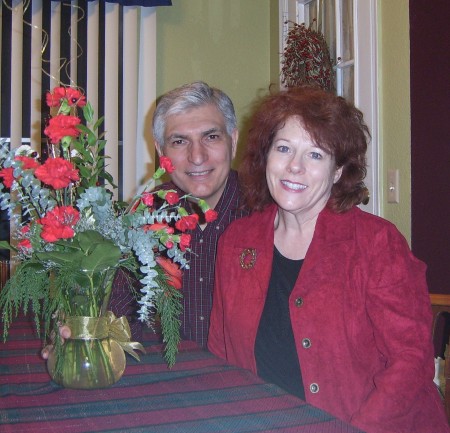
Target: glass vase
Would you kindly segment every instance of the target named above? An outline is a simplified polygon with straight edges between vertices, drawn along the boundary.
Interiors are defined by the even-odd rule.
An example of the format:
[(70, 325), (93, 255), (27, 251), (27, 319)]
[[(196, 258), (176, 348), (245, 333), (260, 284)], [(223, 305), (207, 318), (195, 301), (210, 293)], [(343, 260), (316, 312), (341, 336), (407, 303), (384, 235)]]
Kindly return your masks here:
[(110, 386), (120, 379), (126, 367), (126, 360), (124, 350), (116, 341), (108, 337), (104, 330), (106, 318), (102, 317), (97, 318), (91, 317), (70, 317), (66, 322), (71, 328), (73, 336), (65, 341), (59, 349), (51, 352), (47, 362), (47, 367), (50, 375), (55, 382), (66, 388), (83, 389), (105, 388)]

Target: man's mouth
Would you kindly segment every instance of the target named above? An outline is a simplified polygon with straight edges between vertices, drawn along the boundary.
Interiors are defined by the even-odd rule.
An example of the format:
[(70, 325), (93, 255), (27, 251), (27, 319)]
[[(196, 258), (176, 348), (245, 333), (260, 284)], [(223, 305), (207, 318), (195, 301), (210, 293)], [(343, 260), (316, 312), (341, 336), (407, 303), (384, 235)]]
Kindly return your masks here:
[(205, 170), (203, 171), (198, 171), (192, 172), (194, 171), (188, 172), (186, 172), (187, 175), (193, 177), (198, 177), (207, 175), (213, 170)]

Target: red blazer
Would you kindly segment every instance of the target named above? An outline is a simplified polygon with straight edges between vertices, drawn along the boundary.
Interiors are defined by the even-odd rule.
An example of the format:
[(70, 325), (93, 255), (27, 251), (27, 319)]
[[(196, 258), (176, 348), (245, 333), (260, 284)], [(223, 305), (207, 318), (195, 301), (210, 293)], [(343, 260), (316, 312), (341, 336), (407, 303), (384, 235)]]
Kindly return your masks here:
[[(434, 360), (431, 333), (432, 315), (425, 277), (425, 265), (413, 256), (404, 238), (392, 223), (355, 208), (343, 214), (337, 214), (325, 208), (319, 215), (314, 235), (290, 299), (290, 314), (305, 390), (307, 402), (321, 408), (369, 433), (450, 433), (440, 397), (434, 383)], [(231, 363), (256, 372), (254, 344), (271, 274), (274, 243), (273, 223), (278, 208), (273, 205), (261, 213), (256, 213), (233, 222), (219, 240), (216, 265), (216, 276), (208, 344), (210, 351)], [(242, 259), (247, 268), (241, 266), (241, 254), (246, 250)], [(256, 261), (251, 257), (256, 252)]]

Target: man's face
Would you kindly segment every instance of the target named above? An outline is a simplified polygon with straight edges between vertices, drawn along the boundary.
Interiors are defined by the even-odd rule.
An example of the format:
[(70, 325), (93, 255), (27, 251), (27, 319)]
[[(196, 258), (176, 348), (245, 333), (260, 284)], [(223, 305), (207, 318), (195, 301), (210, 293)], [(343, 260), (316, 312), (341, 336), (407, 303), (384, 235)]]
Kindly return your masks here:
[(165, 144), (155, 143), (158, 153), (168, 157), (172, 160), (175, 170), (171, 175), (172, 181), (182, 190), (206, 201), (212, 209), (216, 206), (224, 190), (233, 159), (235, 155), (238, 136), (238, 131), (234, 130), (231, 136), (227, 134), (224, 117), (214, 105), (207, 105), (191, 109), (181, 114), (172, 115), (167, 118), (165, 133)]

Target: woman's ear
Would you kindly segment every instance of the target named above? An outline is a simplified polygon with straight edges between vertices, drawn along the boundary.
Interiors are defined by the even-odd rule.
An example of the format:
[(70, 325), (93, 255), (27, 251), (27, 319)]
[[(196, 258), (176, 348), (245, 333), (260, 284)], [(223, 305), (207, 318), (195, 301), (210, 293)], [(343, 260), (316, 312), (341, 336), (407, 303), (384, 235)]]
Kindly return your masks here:
[(342, 165), (341, 167), (337, 168), (335, 172), (334, 178), (334, 182), (333, 182), (334, 184), (338, 182), (342, 174), (343, 169)]

